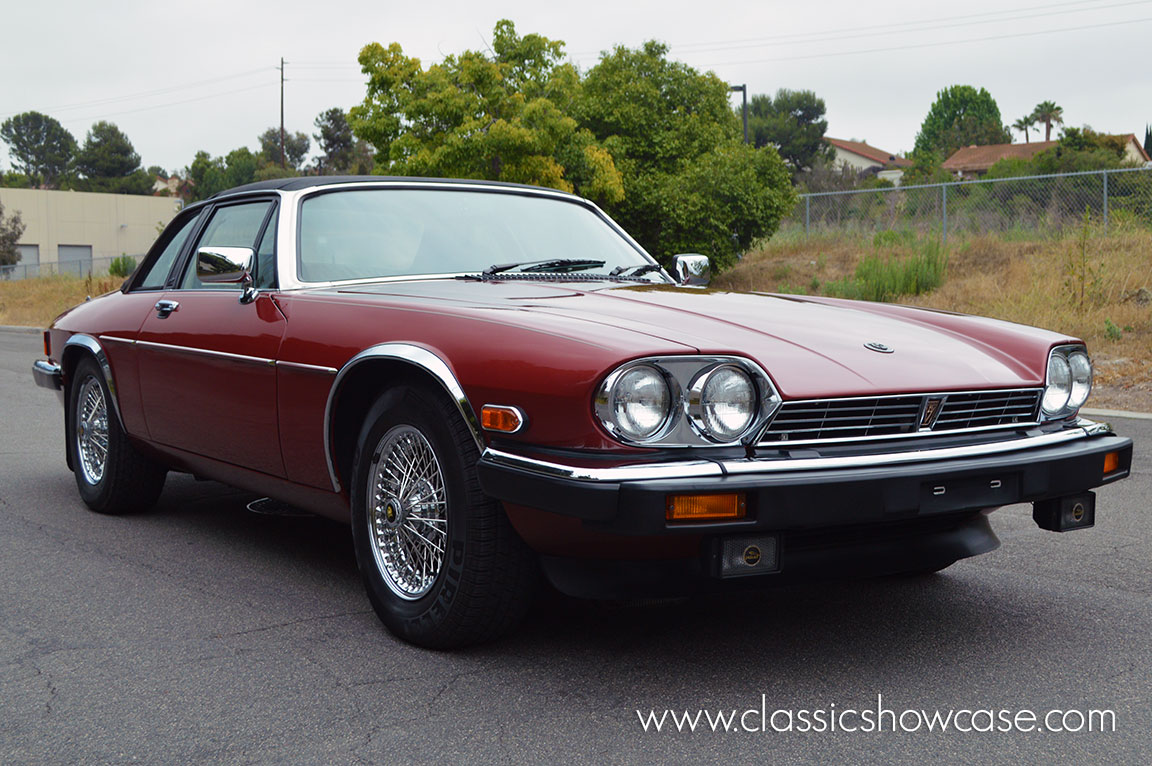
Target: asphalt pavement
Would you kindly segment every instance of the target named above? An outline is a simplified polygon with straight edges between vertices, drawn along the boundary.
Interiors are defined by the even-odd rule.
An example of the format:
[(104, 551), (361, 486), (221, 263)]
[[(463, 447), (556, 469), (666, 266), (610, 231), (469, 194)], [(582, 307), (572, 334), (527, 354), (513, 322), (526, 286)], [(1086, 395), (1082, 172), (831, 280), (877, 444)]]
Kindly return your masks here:
[[(1003, 547), (929, 577), (813, 584), (715, 600), (611, 604), (544, 598), (515, 635), (495, 645), (449, 654), (405, 646), (382, 629), (361, 590), (347, 528), (321, 519), (259, 515), (245, 510), (251, 494), (173, 474), (154, 513), (109, 518), (86, 511), (64, 462), (61, 408), (52, 392), (34, 387), (29, 367), (40, 351), (38, 335), (0, 333), (0, 764), (237, 763), (913, 763), (1149, 763), (1152, 747), (1152, 420), (1111, 418), (1118, 431), (1135, 438), (1136, 454), (1131, 478), (1099, 491), (1096, 528), (1058, 535), (1035, 528), (1029, 506), (1009, 506), (992, 517)], [(1056, 728), (1076, 728), (1074, 712), (1113, 711), (1115, 731), (907, 731), (924, 711), (989, 710), (997, 728), (1024, 710), (1042, 716), (1057, 710)], [(714, 732), (702, 716), (696, 731), (644, 729), (637, 712), (737, 712), (737, 724)], [(877, 707), (902, 716), (892, 732), (803, 730), (801, 710), (815, 730), (818, 710), (848, 728)], [(983, 717), (967, 715), (965, 726), (984, 729)]]

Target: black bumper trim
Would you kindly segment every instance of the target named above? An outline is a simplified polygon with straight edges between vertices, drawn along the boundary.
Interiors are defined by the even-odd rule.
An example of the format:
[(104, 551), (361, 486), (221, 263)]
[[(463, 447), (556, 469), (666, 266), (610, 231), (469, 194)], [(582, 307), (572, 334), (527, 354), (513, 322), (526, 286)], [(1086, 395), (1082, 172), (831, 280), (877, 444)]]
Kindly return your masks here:
[[(1078, 439), (1046, 446), (982, 456), (823, 470), (754, 472), (687, 478), (664, 478), (611, 482), (557, 477), (482, 457), (478, 465), (481, 486), (488, 495), (505, 502), (579, 518), (592, 528), (619, 534), (646, 535), (724, 533), (757, 530), (801, 529), (909, 519), (919, 516), (967, 512), (1082, 492), (1127, 476), (1131, 466), (1132, 441), (1115, 435), (1086, 435)], [(747, 493), (749, 517), (742, 522), (669, 525), (665, 520), (665, 496), (669, 494), (740, 492)], [(1119, 469), (1103, 477), (1103, 455), (1108, 452), (1120, 452)]]

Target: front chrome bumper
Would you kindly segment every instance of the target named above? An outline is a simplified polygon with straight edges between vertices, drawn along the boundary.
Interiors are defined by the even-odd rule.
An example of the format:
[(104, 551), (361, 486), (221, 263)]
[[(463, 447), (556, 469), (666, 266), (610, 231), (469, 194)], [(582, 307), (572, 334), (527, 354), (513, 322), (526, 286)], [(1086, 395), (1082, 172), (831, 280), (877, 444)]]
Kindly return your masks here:
[(61, 366), (53, 362), (45, 360), (36, 360), (33, 365), (33, 376), (37, 385), (41, 387), (57, 391), (63, 390), (63, 376)]
[(1095, 436), (1113, 434), (1110, 424), (1080, 419), (1075, 426), (1055, 433), (1044, 433), (1006, 441), (969, 445), (850, 456), (801, 458), (704, 460), (700, 459), (606, 467), (585, 467), (527, 457), (492, 448), (484, 450), (483, 458), (486, 462), (550, 477), (582, 482), (605, 483), (651, 480), (720, 478), (724, 476), (770, 474), (786, 472), (832, 470), (864, 469), (895, 465), (991, 456), (1059, 445)]

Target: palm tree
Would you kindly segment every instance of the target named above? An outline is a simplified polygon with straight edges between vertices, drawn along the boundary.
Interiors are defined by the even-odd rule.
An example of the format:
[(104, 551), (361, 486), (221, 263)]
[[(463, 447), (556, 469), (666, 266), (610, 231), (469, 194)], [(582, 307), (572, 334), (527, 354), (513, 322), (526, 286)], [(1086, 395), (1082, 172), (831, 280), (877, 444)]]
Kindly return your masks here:
[(1034, 114), (1028, 114), (1016, 120), (1011, 127), (1018, 132), (1022, 132), (1025, 137), (1026, 143), (1029, 143), (1029, 130), (1036, 125), (1036, 119)]
[(1043, 101), (1035, 107), (1032, 116), (1036, 122), (1045, 123), (1045, 141), (1049, 141), (1053, 123), (1063, 125), (1062, 108), (1051, 101)]

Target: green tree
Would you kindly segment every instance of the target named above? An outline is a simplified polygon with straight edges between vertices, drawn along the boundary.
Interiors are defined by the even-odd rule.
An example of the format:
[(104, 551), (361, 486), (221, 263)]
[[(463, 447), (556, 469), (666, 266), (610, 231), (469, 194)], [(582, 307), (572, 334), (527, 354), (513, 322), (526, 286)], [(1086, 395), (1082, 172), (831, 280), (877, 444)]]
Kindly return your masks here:
[(10, 216), (5, 216), (4, 207), (0, 202), (0, 266), (7, 266), (17, 263), (20, 257), (18, 244), (25, 230), (25, 225), (18, 211)]
[(663, 259), (677, 252), (693, 251), (708, 254), (717, 270), (731, 264), (758, 239), (771, 235), (795, 201), (788, 170), (774, 148), (743, 144), (740, 122), (729, 105), (729, 85), (711, 73), (702, 74), (684, 64), (667, 60), (667, 46), (651, 40), (636, 50), (617, 46), (586, 74), (574, 105), (578, 118), (610, 152), (623, 177), (624, 197), (606, 205), (610, 213), (653, 254)]
[[(307, 134), (300, 132), (293, 133), (285, 130), (284, 139), (284, 151), (287, 167), (298, 172), (310, 148), (310, 140)], [(270, 127), (259, 136), (260, 149), (260, 157), (265, 163), (280, 166), (281, 162), (280, 133), (279, 128)]]
[(7, 143), (14, 170), (28, 177), (31, 184), (36, 187), (55, 188), (68, 169), (76, 150), (76, 141), (69, 131), (53, 118), (35, 111), (30, 111), (10, 117), (0, 125), (0, 137)]
[(214, 194), (227, 188), (224, 176), (224, 162), (222, 158), (213, 158), (208, 152), (201, 150), (196, 153), (192, 163), (185, 170), (185, 175), (190, 185), (190, 201), (197, 201), (207, 199)]
[(834, 155), (834, 149), (823, 140), (827, 127), (825, 102), (811, 91), (779, 89), (774, 98), (764, 94), (753, 95), (749, 102), (749, 135), (756, 147), (772, 145), (795, 175), (801, 171), (815, 167), (822, 160), (830, 160)]
[(1038, 123), (1043, 123), (1045, 126), (1045, 141), (1049, 141), (1053, 123), (1063, 125), (1063, 109), (1052, 101), (1043, 101), (1036, 106), (1032, 114), (1033, 119)]
[(1009, 143), (1011, 139), (1002, 122), (999, 108), (990, 94), (983, 88), (977, 89), (967, 85), (956, 85), (939, 91), (915, 139), (915, 151), (934, 152), (946, 158), (963, 146)]
[(185, 176), (189, 182), (189, 197), (191, 201), (204, 200), (219, 192), (256, 181), (260, 165), (259, 158), (246, 147), (241, 147), (230, 152), (224, 157), (213, 157), (207, 152), (202, 150), (197, 152), (192, 163), (185, 170)]
[(1146, 132), (1143, 144), (1144, 149), (1146, 154), (1152, 155), (1152, 125), (1146, 125)]
[(77, 186), (83, 190), (115, 193), (150, 194), (154, 177), (141, 168), (140, 158), (128, 138), (115, 124), (104, 121), (95, 122), (89, 131), (84, 144), (75, 157), (75, 169), (82, 177)]
[(1032, 114), (1028, 114), (1016, 120), (1011, 127), (1024, 135), (1026, 143), (1029, 143), (1029, 133), (1030, 129), (1034, 128), (1036, 124), (1036, 117)]
[(350, 109), (349, 118), (353, 133), (376, 148), (376, 171), (384, 174), (478, 178), (534, 184), (575, 192), (600, 201), (618, 200), (624, 192), (611, 155), (565, 111), (579, 86), (579, 75), (573, 66), (561, 63), (563, 44), (534, 34), (518, 36), (511, 21), (503, 20), (495, 25), (491, 56), (474, 50), (446, 57), (443, 62), (424, 69), (419, 60), (405, 55), (399, 43), (366, 45), (358, 58), (369, 83), (365, 102)]
[(313, 135), (321, 154), (317, 161), (317, 166), (321, 173), (339, 173), (351, 165), (355, 138), (345, 112), (340, 107), (333, 107), (319, 114), (313, 124), (319, 132)]

